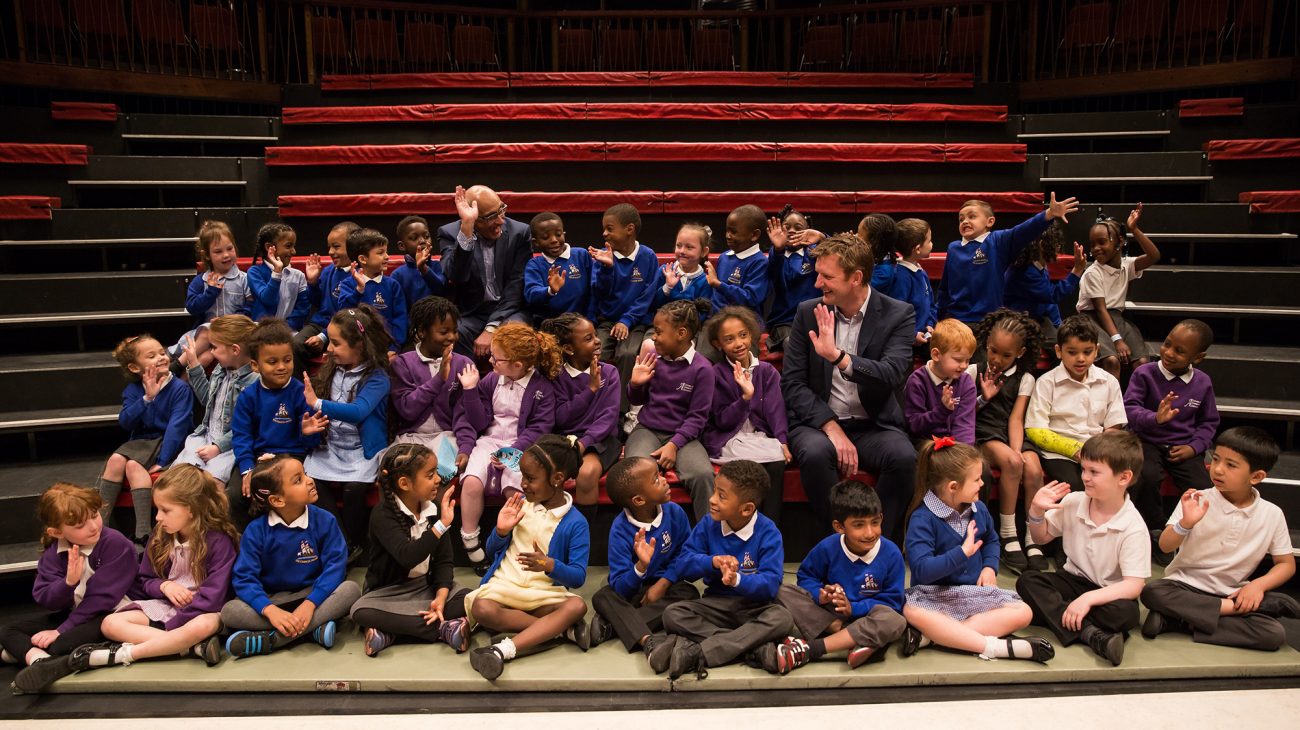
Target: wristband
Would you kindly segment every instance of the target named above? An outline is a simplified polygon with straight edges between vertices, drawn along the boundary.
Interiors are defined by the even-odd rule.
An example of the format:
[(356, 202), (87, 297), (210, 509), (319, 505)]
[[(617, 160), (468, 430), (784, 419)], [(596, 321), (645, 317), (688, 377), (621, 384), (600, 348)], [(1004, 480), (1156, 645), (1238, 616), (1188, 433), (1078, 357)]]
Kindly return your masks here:
[(1122, 334), (1118, 333), (1111, 336), (1112, 342), (1117, 342), (1124, 339)]
[(832, 368), (838, 368), (843, 360), (848, 357), (848, 353), (841, 349), (839, 355), (832, 363)]
[(1042, 517), (1035, 518), (1032, 514), (1027, 512), (1026, 515), (1026, 521), (1030, 524), (1043, 524), (1045, 521), (1045, 515)]
[(449, 527), (444, 524), (441, 520), (434, 521), (433, 528), (432, 528), (435, 534), (440, 538), (449, 530)]
[(1189, 535), (1191, 531), (1191, 528), (1186, 528), (1182, 527), (1181, 523), (1177, 521), (1172, 523), (1172, 527), (1175, 533), (1181, 536), (1185, 537)]

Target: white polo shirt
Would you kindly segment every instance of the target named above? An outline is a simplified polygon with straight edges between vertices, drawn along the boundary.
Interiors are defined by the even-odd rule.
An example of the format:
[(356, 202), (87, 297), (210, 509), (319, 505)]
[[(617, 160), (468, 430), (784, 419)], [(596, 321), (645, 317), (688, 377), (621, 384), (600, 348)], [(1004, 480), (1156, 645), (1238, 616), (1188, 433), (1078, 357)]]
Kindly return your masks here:
[(1138, 257), (1123, 257), (1119, 268), (1095, 262), (1088, 267), (1080, 278), (1077, 308), (1079, 312), (1094, 310), (1092, 298), (1104, 298), (1106, 309), (1123, 310), (1130, 280), (1141, 278), (1143, 272), (1136, 269), (1135, 264)]
[[(1165, 578), (1176, 580), (1212, 594), (1226, 596), (1243, 586), (1265, 555), (1280, 556), (1292, 554), (1293, 547), (1284, 514), (1278, 506), (1261, 498), (1257, 490), (1251, 488), (1255, 500), (1245, 508), (1234, 507), (1215, 487), (1198, 492), (1208, 502), (1209, 508), (1204, 518), (1194, 526), (1165, 572)], [(1172, 526), (1181, 520), (1183, 514), (1181, 501), (1167, 523)]]
[[(1047, 429), (1080, 442), (1085, 442), (1108, 427), (1128, 424), (1119, 383), (1113, 376), (1095, 365), (1091, 367), (1082, 382), (1074, 380), (1061, 364), (1038, 379), (1026, 414), (1025, 428)], [(1071, 457), (1045, 451), (1044, 458), (1067, 459)]]
[(1046, 512), (1046, 526), (1051, 537), (1061, 536), (1067, 559), (1064, 570), (1103, 587), (1117, 583), (1126, 578), (1149, 578), (1151, 574), (1151, 539), (1142, 517), (1127, 496), (1122, 508), (1108, 521), (1101, 525), (1095, 524), (1089, 515), (1091, 499), (1083, 492), (1074, 492), (1061, 499), (1061, 508)]

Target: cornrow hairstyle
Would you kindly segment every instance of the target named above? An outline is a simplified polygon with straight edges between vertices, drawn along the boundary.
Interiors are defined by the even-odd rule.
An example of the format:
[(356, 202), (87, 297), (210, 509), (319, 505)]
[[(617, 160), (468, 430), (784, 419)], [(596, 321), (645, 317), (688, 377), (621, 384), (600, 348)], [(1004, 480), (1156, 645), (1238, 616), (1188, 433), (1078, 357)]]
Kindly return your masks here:
[(417, 215), (409, 215), (400, 220), (396, 228), (396, 240), (403, 241), (411, 226), (418, 223), (425, 225), (427, 230), (428, 224), (426, 219)]
[(260, 227), (256, 236), (256, 247), (253, 259), (255, 263), (263, 258), (267, 247), (276, 243), (280, 237), (295, 232), (292, 227), (282, 222), (271, 222)]
[(98, 514), (103, 507), (104, 502), (98, 491), (66, 482), (56, 482), (42, 494), (38, 501), (37, 514), (43, 526), (40, 539), (42, 547), (46, 547), (57, 540), (48, 534), (48, 529), (61, 529), (65, 526), (76, 526)]
[(408, 314), (412, 336), (419, 340), (426, 330), (450, 317), (455, 324), (460, 322), (460, 313), (458, 307), (449, 299), (439, 296), (427, 296), (415, 302), (412, 306)]
[[(388, 348), (392, 341), (388, 334), (381, 316), (369, 304), (361, 303), (355, 306), (336, 311), (329, 324), (337, 328), (341, 337), (350, 347), (360, 349), (361, 363), (367, 367), (344, 402), (351, 402), (357, 392), (376, 371), (389, 372)], [(320, 368), (313, 384), (318, 393), (323, 393), (325, 398), (330, 399), (332, 378), (338, 366), (332, 356), (327, 356)]]
[(270, 497), (283, 494), (283, 479), (281, 473), (286, 462), (294, 457), (288, 454), (277, 454), (267, 458), (256, 461), (249, 475), (250, 516), (256, 517), (266, 513), (271, 510), (269, 502)]
[(1064, 227), (1059, 220), (1053, 220), (1049, 226), (1039, 238), (1020, 252), (1012, 264), (1013, 267), (1022, 269), (1037, 261), (1047, 266), (1054, 261), (1061, 250), (1065, 239)]
[(698, 298), (694, 300), (674, 300), (664, 305), (657, 311), (655, 316), (664, 316), (671, 327), (685, 327), (689, 334), (689, 339), (693, 340), (700, 331), (703, 318), (708, 316), (712, 309), (712, 304), (708, 299)]
[(787, 219), (792, 215), (799, 215), (807, 225), (811, 225), (812, 216), (796, 210), (793, 204), (787, 203), (779, 212), (777, 216), (779, 221), (784, 225)]
[(892, 217), (881, 213), (872, 213), (865, 216), (859, 223), (859, 230), (865, 233), (865, 240), (871, 248), (872, 257), (874, 262), (879, 263), (890, 259), (895, 248), (897, 236), (897, 225)]
[(761, 506), (764, 496), (770, 487), (770, 478), (765, 467), (751, 460), (740, 459), (724, 463), (719, 468), (717, 475), (725, 478), (732, 484), (738, 497), (743, 502), (752, 502), (756, 508)]
[(957, 442), (936, 450), (934, 440), (930, 439), (925, 441), (919, 449), (916, 472), (916, 478), (913, 498), (907, 512), (909, 521), (912, 513), (922, 505), (926, 491), (936, 490), (949, 482), (962, 482), (971, 465), (980, 462), (982, 458), (979, 451), (974, 447), (965, 443)]
[(259, 321), (255, 329), (246, 342), (246, 346), (250, 355), (254, 360), (258, 358), (261, 347), (269, 345), (291, 345), (293, 340), (293, 333), (284, 320), (279, 318), (267, 317)]
[[(168, 499), (186, 507), (191, 512), (192, 520), (188, 528), (193, 546), (190, 559), (191, 572), (196, 584), (202, 584), (207, 574), (207, 533), (220, 532), (228, 536), (237, 550), (240, 536), (230, 518), (230, 506), (223, 484), (213, 476), (193, 465), (179, 464), (164, 471), (153, 487), (155, 497), (163, 495)], [(168, 534), (160, 523), (155, 526), (145, 553), (157, 575), (167, 575), (166, 569), (173, 547), (179, 539), (178, 535)]]
[(550, 221), (558, 221), (562, 230), (563, 222), (560, 216), (554, 212), (544, 211), (534, 216), (529, 223), (530, 232), (535, 238), (537, 227), (541, 224)]
[(761, 335), (761, 330), (756, 316), (751, 308), (735, 305), (730, 305), (723, 308), (705, 322), (704, 327), (706, 335), (706, 339), (716, 347), (719, 339), (719, 330), (724, 323), (731, 319), (738, 319), (748, 329), (752, 342), (756, 343)]
[(604, 213), (602, 217), (613, 217), (620, 226), (632, 225), (634, 228), (634, 235), (639, 236), (642, 229), (642, 220), (639, 212), (634, 205), (626, 203), (618, 203), (608, 208)]
[(217, 243), (224, 237), (228, 239), (235, 248), (238, 256), (238, 245), (229, 226), (225, 222), (212, 220), (205, 220), (201, 224), (196, 236), (196, 259), (204, 264), (205, 270), (209, 272), (214, 270), (211, 258), (211, 247)]
[(554, 434), (544, 434), (523, 452), (536, 459), (546, 472), (548, 483), (556, 473), (561, 474), (564, 478), (561, 483), (575, 477), (580, 467), (583, 455), (574, 436), (562, 436)]
[(605, 482), (609, 498), (614, 505), (623, 509), (630, 509), (632, 505), (631, 501), (636, 493), (636, 473), (639, 468), (644, 466), (649, 468), (657, 476), (658, 466), (654, 460), (643, 456), (630, 456), (620, 460), (612, 466), (606, 476)]
[(539, 332), (526, 324), (518, 322), (509, 322), (499, 327), (493, 335), (492, 344), (502, 348), (508, 360), (521, 362), (527, 367), (536, 367), (547, 379), (555, 379), (564, 363), (562, 351), (556, 337), (544, 332)]
[(116, 345), (112, 353), (115, 360), (119, 365), (125, 379), (129, 382), (141, 382), (143, 375), (131, 371), (129, 366), (135, 364), (138, 357), (140, 348), (147, 342), (152, 341), (158, 342), (152, 335), (145, 333), (139, 335), (125, 338)]
[(986, 315), (974, 328), (979, 348), (985, 348), (992, 331), (1006, 331), (1020, 340), (1020, 346), (1024, 348), (1024, 353), (1016, 362), (1017, 369), (1023, 373), (1031, 373), (1036, 369), (1042, 345), (1041, 329), (1038, 323), (1026, 313), (1002, 307)]
[(1107, 238), (1117, 242), (1118, 249), (1122, 252), (1126, 242), (1127, 229), (1124, 223), (1112, 217), (1103, 214), (1098, 216), (1092, 227), (1101, 226), (1107, 230)]
[(542, 321), (538, 330), (553, 337), (562, 349), (564, 345), (569, 344), (573, 335), (573, 331), (583, 322), (590, 322), (587, 318), (577, 312), (565, 312)]
[(699, 237), (699, 241), (703, 249), (702, 256), (707, 256), (708, 252), (712, 247), (713, 242), (712, 229), (708, 226), (696, 221), (687, 221), (679, 227), (678, 232), (689, 229), (695, 231)]
[(404, 477), (413, 482), (418, 473), (425, 467), (430, 459), (436, 459), (434, 453), (427, 447), (422, 444), (405, 442), (392, 445), (385, 451), (376, 480), (382, 493), (395, 501), (399, 499), (399, 480)]
[(361, 256), (368, 256), (373, 249), (389, 246), (389, 240), (377, 230), (365, 228), (361, 228), (348, 235), (346, 246), (349, 258), (355, 261)]
[(1098, 340), (1097, 332), (1087, 315), (1077, 314), (1065, 319), (1057, 331), (1057, 346), (1063, 345), (1070, 339), (1076, 339), (1082, 342), (1097, 344)]

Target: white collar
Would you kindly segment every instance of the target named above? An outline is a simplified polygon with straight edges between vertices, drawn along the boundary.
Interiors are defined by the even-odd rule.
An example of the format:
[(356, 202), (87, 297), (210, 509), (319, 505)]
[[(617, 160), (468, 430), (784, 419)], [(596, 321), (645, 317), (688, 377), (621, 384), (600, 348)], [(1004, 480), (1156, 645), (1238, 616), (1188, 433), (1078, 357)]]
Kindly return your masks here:
[(696, 270), (692, 272), (686, 272), (681, 269), (680, 262), (674, 262), (673, 267), (679, 278), (684, 279), (688, 281), (693, 279), (706, 273), (703, 266), (697, 266)]
[(561, 253), (556, 258), (552, 258), (543, 253), (542, 257), (546, 260), (548, 264), (554, 264), (559, 259), (568, 259), (570, 255), (570, 246), (566, 243)]
[(918, 264), (904, 259), (900, 259), (895, 263), (913, 272), (918, 272), (922, 270), (922, 267)]
[(1219, 507), (1224, 514), (1230, 514), (1234, 512), (1241, 512), (1249, 516), (1253, 514), (1261, 500), (1258, 490), (1252, 486), (1251, 490), (1252, 492), (1253, 500), (1246, 508), (1238, 507), (1227, 500), (1217, 488), (1213, 488), (1210, 490), (1213, 494), (1209, 497), (1209, 501), (1218, 503)]
[(756, 254), (760, 253), (761, 250), (759, 245), (756, 243), (750, 247), (739, 252), (729, 250), (724, 254), (743, 260)]
[(1048, 374), (1053, 376), (1055, 383), (1063, 383), (1066, 381), (1073, 381), (1082, 385), (1088, 385), (1098, 380), (1102, 380), (1110, 375), (1095, 365), (1091, 366), (1082, 382), (1074, 380), (1064, 364), (1060, 364), (1053, 371)]
[(937, 387), (941, 385), (951, 383), (953, 380), (944, 380), (939, 378), (934, 372), (932, 368), (934, 360), (930, 360), (925, 364), (924, 368), (932, 383)]
[(530, 368), (528, 372), (522, 377), (513, 381), (505, 376), (501, 376), (498, 385), (505, 384), (512, 382), (518, 385), (522, 388), (526, 390), (531, 379), (536, 370), (535, 368)]
[(574, 367), (566, 361), (564, 367), (565, 372), (572, 378), (576, 378), (588, 371), (580, 370)]
[(414, 350), (419, 360), (427, 364), (435, 364), (440, 365), (443, 357), (432, 358), (425, 356), (417, 345)]
[(414, 519), (417, 524), (437, 515), (437, 505), (431, 501), (423, 501), (420, 506), (420, 511), (418, 515), (412, 513), (407, 507), (402, 500), (396, 499), (395, 501), (400, 511), (404, 514)]
[(624, 515), (629, 523), (642, 530), (648, 531), (659, 527), (663, 520), (664, 512), (662, 506), (659, 506), (656, 516), (650, 523), (644, 523), (639, 521), (634, 518), (630, 510), (624, 509)]
[(548, 510), (542, 504), (532, 503), (535, 509), (542, 512), (549, 511), (556, 517), (562, 519), (569, 511), (572, 507), (573, 503), (572, 495), (564, 492), (565, 503), (559, 507)]
[(237, 278), (241, 272), (237, 265), (236, 266), (232, 266), (230, 270), (223, 275), (219, 275), (219, 278), (226, 280), (233, 280)]
[(864, 555), (858, 555), (854, 553), (847, 547), (845, 534), (841, 534), (840, 543), (842, 549), (847, 558), (851, 561), (861, 562), (865, 564), (870, 564), (875, 560), (880, 551), (883, 538), (879, 538), (870, 550)]
[(986, 231), (985, 233), (975, 238), (971, 239), (963, 239), (962, 244), (965, 245), (974, 242), (983, 243), (992, 231)]
[[(752, 372), (756, 367), (758, 363), (758, 359), (751, 354), (749, 366), (742, 368), (746, 372)], [(726, 362), (732, 369), (737, 362), (733, 360), (728, 356), (723, 356)]]
[(951, 515), (964, 516), (968, 510), (972, 519), (978, 511), (979, 502), (972, 502), (966, 510), (959, 511), (946, 503), (936, 494), (931, 490), (927, 490), (923, 499), (923, 503), (933, 514), (942, 519), (947, 520)]
[(613, 254), (616, 259), (629, 260), (635, 259), (641, 246), (638, 241), (634, 242), (634, 247), (630, 254), (624, 255), (617, 251), (613, 251)]
[(163, 381), (159, 389), (160, 395), (162, 391), (167, 388), (175, 377), (175, 375), (169, 371), (166, 377)]
[(1176, 378), (1182, 380), (1185, 384), (1190, 383), (1193, 377), (1194, 366), (1189, 366), (1188, 371), (1180, 375), (1176, 375), (1167, 369), (1164, 365), (1162, 360), (1157, 359), (1156, 364), (1159, 371), (1167, 382)]
[(309, 525), (309, 518), (310, 508), (304, 510), (301, 516), (291, 523), (286, 523), (280, 515), (273, 509), (268, 512), (268, 524), (271, 526), (284, 525), (290, 528), (307, 529)]
[(755, 528), (759, 513), (756, 511), (748, 523), (739, 530), (732, 530), (729, 524), (724, 520), (720, 522), (722, 536), (726, 537), (735, 534), (741, 539), (747, 541), (752, 538)]
[(369, 283), (381, 283), (385, 275), (381, 272), (381, 273), (372, 278), (363, 276), (364, 279)]
[(659, 358), (667, 362), (684, 361), (689, 364), (693, 364), (693, 360), (697, 353), (693, 344), (688, 347), (688, 349), (682, 356), (674, 358), (666, 358), (661, 355)]
[(803, 255), (806, 247), (799, 247), (792, 250), (788, 247), (784, 252), (784, 256), (788, 258), (789, 257), (795, 255)]
[[(66, 539), (62, 537), (58, 539), (56, 549), (58, 553), (62, 553), (70, 551), (72, 545)], [(79, 550), (83, 557), (89, 557), (92, 553), (95, 545), (83, 546), (78, 546)]]

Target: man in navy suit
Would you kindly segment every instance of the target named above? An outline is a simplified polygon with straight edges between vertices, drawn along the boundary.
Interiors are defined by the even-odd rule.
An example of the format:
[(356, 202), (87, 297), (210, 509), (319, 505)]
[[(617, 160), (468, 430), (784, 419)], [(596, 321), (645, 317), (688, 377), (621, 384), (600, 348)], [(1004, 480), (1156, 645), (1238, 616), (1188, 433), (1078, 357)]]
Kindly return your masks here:
[(906, 434), (903, 415), (895, 394), (910, 372), (915, 315), (911, 305), (870, 290), (873, 263), (870, 247), (855, 236), (843, 235), (825, 240), (810, 253), (815, 257), (816, 284), (823, 297), (799, 304), (785, 350), (781, 385), (790, 418), (789, 446), (800, 469), (802, 483), (821, 530), (830, 531), (828, 497), (831, 486), (862, 468), (876, 475), (876, 488), (883, 505), (883, 534), (901, 544), (904, 513), (913, 494), (916, 452)]
[(454, 198), (460, 222), (445, 225), (437, 231), (443, 271), (453, 300), (461, 312), (456, 350), (467, 356), (483, 360), (489, 355), (492, 333), (506, 321), (526, 321), (526, 316), (522, 310), (524, 268), (532, 254), (531, 233), (528, 225), (506, 217), (507, 207), (494, 190), (477, 184), (467, 190), (457, 185)]

